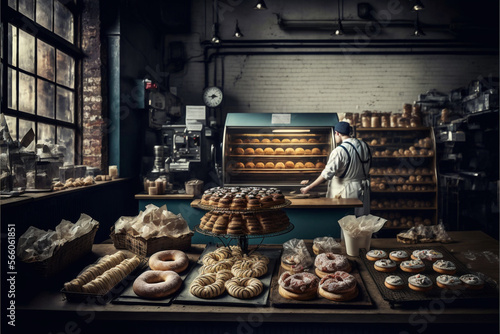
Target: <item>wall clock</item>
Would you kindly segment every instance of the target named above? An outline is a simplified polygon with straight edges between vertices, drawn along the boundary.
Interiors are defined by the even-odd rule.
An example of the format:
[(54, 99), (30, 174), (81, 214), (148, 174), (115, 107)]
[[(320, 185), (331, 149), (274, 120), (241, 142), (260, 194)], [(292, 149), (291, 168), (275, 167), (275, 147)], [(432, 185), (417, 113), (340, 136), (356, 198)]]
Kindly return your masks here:
[(206, 106), (213, 108), (217, 107), (218, 106), (222, 103), (223, 95), (222, 90), (219, 88), (215, 86), (211, 86), (211, 87), (206, 88), (203, 93), (203, 100)]

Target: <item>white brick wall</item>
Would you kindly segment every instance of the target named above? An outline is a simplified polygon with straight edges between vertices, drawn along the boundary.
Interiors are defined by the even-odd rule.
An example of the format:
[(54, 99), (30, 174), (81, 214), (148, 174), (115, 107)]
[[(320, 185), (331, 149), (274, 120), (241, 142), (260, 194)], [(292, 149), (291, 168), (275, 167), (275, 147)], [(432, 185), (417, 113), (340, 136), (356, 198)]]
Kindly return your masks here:
[[(419, 94), (435, 89), (447, 94), (450, 90), (465, 86), (479, 77), (498, 76), (498, 58), (494, 56), (434, 55), (358, 55), (354, 56), (332, 55), (266, 55), (264, 56), (227, 56), (224, 60), (224, 86), (225, 100), (223, 107), (225, 112), (310, 112), (318, 113), (331, 112), (360, 112), (364, 110), (391, 111), (399, 111), (403, 103), (412, 103)], [(221, 86), (221, 62), (218, 61), (218, 73), (217, 83)], [(210, 69), (210, 82), (213, 82), (213, 69)], [(197, 78), (202, 82), (202, 76)]]

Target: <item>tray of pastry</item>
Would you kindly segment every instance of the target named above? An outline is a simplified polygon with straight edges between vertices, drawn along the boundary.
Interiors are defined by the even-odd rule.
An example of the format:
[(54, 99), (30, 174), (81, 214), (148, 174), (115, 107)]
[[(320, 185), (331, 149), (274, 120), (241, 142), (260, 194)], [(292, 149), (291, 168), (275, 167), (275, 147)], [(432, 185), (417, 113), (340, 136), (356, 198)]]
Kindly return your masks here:
[(102, 305), (108, 303), (120, 294), (125, 288), (131, 284), (147, 264), (145, 260), (136, 256), (130, 257), (125, 252), (119, 251), (113, 254), (102, 257), (92, 264), (83, 269), (75, 278), (70, 281), (66, 282), (61, 290), (64, 300), (71, 302), (83, 302), (94, 303)]
[[(231, 296), (226, 289), (222, 294), (221, 294), (212, 298), (202, 298), (194, 296), (190, 291), (191, 284), (197, 279), (200, 274), (199, 271), (203, 265), (201, 263), (197, 263), (186, 278), (184, 282), (184, 287), (176, 297), (173, 302), (177, 304), (213, 305), (214, 306), (263, 306), (267, 305), (270, 285), (273, 272), (281, 254), (281, 249), (258, 249), (257, 251), (249, 254), (250, 255), (257, 253), (268, 258), (267, 271), (264, 275), (258, 278), (261, 282), (263, 287), (261, 292), (257, 296), (249, 298), (242, 299)], [(200, 257), (201, 260), (207, 254), (216, 250), (218, 248), (213, 244), (208, 244)]]
[[(344, 308), (360, 308), (360, 309), (373, 307), (374, 305), (363, 280), (358, 270), (356, 261), (349, 260), (352, 269), (349, 274), (355, 277), (358, 292), (357, 296), (350, 300), (344, 301), (335, 301), (327, 299), (317, 294), (312, 299), (304, 300), (289, 299), (282, 296), (279, 292), (279, 279), (286, 270), (280, 265), (277, 276), (276, 274), (271, 283), (270, 302), (273, 307), (286, 308)], [(311, 268), (307, 268), (304, 272), (314, 274), (314, 266)]]
[[(473, 273), (461, 262), (457, 259), (444, 246), (420, 247), (407, 247), (403, 246), (396, 249), (382, 248), (377, 250), (383, 251), (388, 255), (394, 251), (404, 251), (410, 256), (409, 260), (412, 260), (411, 256), (414, 251), (432, 250), (440, 254), (439, 260), (446, 261), (451, 261), (456, 267), (455, 273), (450, 272), (446, 273), (459, 279), (463, 275), (473, 274), (481, 279), (484, 284), (477, 289), (470, 289), (462, 284), (453, 287), (453, 289), (447, 289), (439, 287), (436, 280), (438, 276), (445, 275), (444, 271), (440, 273), (435, 271), (433, 266), (434, 262), (427, 260), (422, 260), (425, 266), (422, 272), (407, 272), (402, 270), (400, 264), (397, 262), (395, 271), (389, 272), (382, 272), (375, 269), (375, 261), (370, 260), (366, 257), (367, 253), (366, 249), (360, 249), (360, 257), (374, 281), (384, 300), (388, 301), (391, 307), (416, 307), (423, 304), (425, 305), (433, 301), (439, 300), (443, 301), (446, 307), (457, 306), (467, 306), (472, 307), (475, 305), (485, 306), (491, 303), (498, 306), (498, 286), (496, 282), (480, 273)], [(422, 275), (428, 278), (430, 286), (420, 291), (416, 291), (410, 288), (408, 279), (415, 275)], [(402, 287), (398, 290), (390, 289), (385, 285), (385, 281), (388, 276), (397, 276), (401, 278)]]

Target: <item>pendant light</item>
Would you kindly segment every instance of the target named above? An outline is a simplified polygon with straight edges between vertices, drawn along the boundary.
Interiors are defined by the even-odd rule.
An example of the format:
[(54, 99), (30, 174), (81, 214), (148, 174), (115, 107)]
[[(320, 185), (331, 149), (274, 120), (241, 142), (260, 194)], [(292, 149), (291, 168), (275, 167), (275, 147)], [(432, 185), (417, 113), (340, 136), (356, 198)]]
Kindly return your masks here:
[(236, 22), (235, 31), (233, 36), (237, 38), (239, 38), (244, 37), (244, 36), (241, 31), (238, 24), (238, 20), (236, 20)]
[(342, 1), (342, 9), (341, 11), (340, 0), (337, 1), (338, 5), (338, 25), (336, 30), (335, 31), (335, 35), (339, 36), (344, 35), (344, 31), (342, 23), (343, 15), (343, 0)]
[(213, 12), (213, 18), (212, 35), (211, 42), (214, 44), (220, 44), (221, 40), (219, 36), (219, 25), (218, 20), (219, 22), (218, 9), (218, 1), (214, 0), (213, 5), (214, 5)]
[(418, 10), (416, 13), (416, 18), (414, 28), (414, 36), (419, 37), (425, 36), (426, 35), (422, 30), (420, 26), (419, 18), (418, 14)]
[(265, 4), (264, 0), (259, 0), (255, 6), (254, 9), (259, 10), (266, 10), (267, 8), (266, 4)]
[(413, 11), (420, 11), (425, 9), (425, 7), (421, 1), (419, 0), (415, 0), (415, 3), (412, 8)]

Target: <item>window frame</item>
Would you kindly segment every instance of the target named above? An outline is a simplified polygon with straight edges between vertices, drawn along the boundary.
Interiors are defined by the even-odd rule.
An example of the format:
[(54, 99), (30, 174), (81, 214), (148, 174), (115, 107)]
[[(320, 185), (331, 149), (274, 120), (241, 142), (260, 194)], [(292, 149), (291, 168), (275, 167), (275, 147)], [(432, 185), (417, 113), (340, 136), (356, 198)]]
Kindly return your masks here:
[[(56, 127), (54, 137), (57, 143), (59, 126), (71, 129), (75, 132), (74, 145), (74, 156), (72, 164), (82, 164), (82, 145), (83, 141), (82, 134), (82, 66), (84, 54), (81, 50), (81, 21), (82, 5), (80, 0), (52, 0), (58, 1), (65, 6), (73, 15), (73, 44), (62, 37), (40, 25), (9, 6), (7, 1), (2, 1), (1, 6), (2, 48), (2, 83), (1, 87), (2, 91), (1, 107), (4, 114), (16, 118), (16, 133), (19, 141), (19, 119), (34, 122), (35, 126), (34, 133), (38, 135), (38, 122)], [(37, 69), (37, 39), (55, 48), (55, 59), (57, 63), (57, 50), (61, 51), (74, 59), (74, 87), (70, 88), (57, 82), (57, 72), (55, 72), (55, 78), (53, 82), (40, 75)], [(73, 122), (57, 120), (55, 108), (53, 118), (38, 115), (38, 105), (37, 101), (38, 91), (38, 80), (54, 84), (55, 100), (57, 96), (57, 87), (71, 90), (74, 94), (73, 107)], [(17, 60), (15, 66), (8, 64), (8, 28), (9, 24), (35, 37), (35, 56), (34, 61), (35, 69), (33, 73), (21, 69)], [(34, 77), (35, 81), (34, 92), (35, 90), (34, 113), (19, 111), (19, 99), (18, 97), (16, 109), (8, 108), (8, 87), (10, 83), (8, 79), (8, 68)], [(19, 80), (16, 80), (16, 92), (19, 97)], [(34, 8), (34, 15), (36, 18), (36, 0), (33, 0)], [(17, 42), (19, 46), (19, 32)], [(20, 2), (16, 1), (17, 7)], [(19, 58), (19, 51), (16, 56)], [(54, 17), (52, 24), (54, 26)]]

